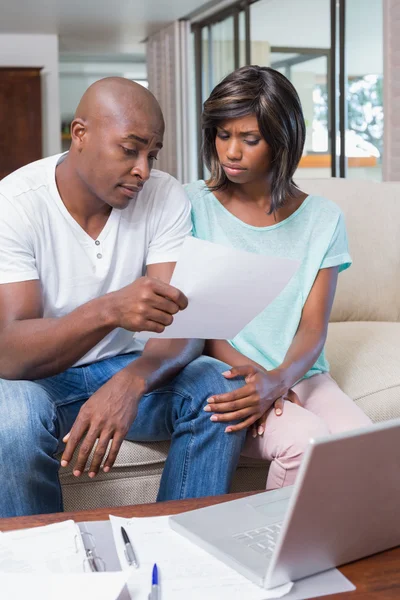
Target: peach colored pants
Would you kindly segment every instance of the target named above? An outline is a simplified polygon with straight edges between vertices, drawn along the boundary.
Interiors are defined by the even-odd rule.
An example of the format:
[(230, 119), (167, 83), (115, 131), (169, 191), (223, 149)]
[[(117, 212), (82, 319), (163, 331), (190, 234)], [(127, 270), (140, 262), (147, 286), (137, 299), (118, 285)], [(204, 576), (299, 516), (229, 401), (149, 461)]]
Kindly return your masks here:
[(293, 484), (299, 468), (303, 454), (310, 438), (353, 429), (370, 424), (371, 420), (366, 415), (339, 387), (329, 374), (323, 373), (301, 381), (292, 388), (299, 397), (302, 407), (288, 401), (284, 402), (283, 412), (282, 416), (277, 416), (274, 410), (270, 409), (266, 422), (265, 431), (262, 436), (252, 437), (250, 428), (242, 453), (245, 457), (260, 458), (271, 461), (267, 481), (266, 490), (270, 490)]

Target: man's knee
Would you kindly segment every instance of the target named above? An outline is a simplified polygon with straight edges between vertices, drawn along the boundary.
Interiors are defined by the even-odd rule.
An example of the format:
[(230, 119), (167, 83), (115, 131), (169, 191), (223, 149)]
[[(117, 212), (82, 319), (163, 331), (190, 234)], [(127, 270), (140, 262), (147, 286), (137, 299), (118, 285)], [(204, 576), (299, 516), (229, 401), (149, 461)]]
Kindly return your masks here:
[(227, 380), (222, 373), (228, 370), (229, 366), (219, 360), (206, 356), (201, 356), (188, 365), (182, 373), (185, 377), (185, 383), (190, 388), (191, 394), (204, 404), (210, 396), (230, 392), (244, 385), (243, 379)]

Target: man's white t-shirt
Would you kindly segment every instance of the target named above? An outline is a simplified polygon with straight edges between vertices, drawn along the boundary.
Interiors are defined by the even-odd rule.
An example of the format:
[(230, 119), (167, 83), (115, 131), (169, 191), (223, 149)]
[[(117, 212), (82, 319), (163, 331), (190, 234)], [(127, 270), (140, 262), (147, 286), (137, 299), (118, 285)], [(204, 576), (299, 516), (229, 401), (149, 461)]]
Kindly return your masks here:
[[(147, 264), (176, 262), (182, 242), (191, 231), (190, 203), (182, 187), (171, 175), (152, 169), (150, 177), (136, 198), (123, 210), (113, 208), (106, 224), (96, 240), (92, 239), (73, 218), (66, 208), (58, 192), (55, 177), (56, 166), (64, 155), (56, 155), (25, 166), (0, 181), (0, 284), (39, 279), (41, 283), (45, 318), (62, 317), (86, 302), (126, 286), (145, 274)], [(120, 354), (143, 349), (143, 343), (135, 338), (135, 333), (119, 328), (110, 333), (77, 362), (75, 366), (89, 363)]]

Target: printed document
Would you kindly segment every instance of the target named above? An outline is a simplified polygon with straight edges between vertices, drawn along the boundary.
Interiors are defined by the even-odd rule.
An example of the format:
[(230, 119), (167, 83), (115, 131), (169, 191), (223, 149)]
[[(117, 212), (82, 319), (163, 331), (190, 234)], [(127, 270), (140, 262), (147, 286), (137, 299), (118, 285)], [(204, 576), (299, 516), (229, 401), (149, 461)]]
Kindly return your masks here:
[(145, 339), (152, 337), (214, 339), (232, 339), (276, 298), (288, 283), (299, 267), (299, 261), (286, 258), (272, 257), (243, 251), (191, 237), (187, 237), (184, 242), (170, 284), (179, 289), (187, 296), (189, 303), (188, 307), (174, 316), (174, 322), (161, 334), (143, 332), (136, 334), (138, 338)]
[(68, 520), (63, 522), (39, 527), (13, 531), (0, 534), (0, 573), (84, 573), (89, 569), (85, 568), (86, 558), (86, 553), (79, 528), (73, 520)]

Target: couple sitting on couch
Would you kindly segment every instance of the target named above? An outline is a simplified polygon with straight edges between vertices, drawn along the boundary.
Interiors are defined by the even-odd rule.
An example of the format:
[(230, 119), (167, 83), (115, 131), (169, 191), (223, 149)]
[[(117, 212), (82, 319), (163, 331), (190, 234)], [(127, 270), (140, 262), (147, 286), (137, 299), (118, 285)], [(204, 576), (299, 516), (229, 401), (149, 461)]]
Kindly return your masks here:
[[(163, 142), (164, 122), (158, 103), (149, 92), (131, 81), (111, 77), (93, 84), (83, 96), (71, 126), (71, 151), (26, 166), (0, 181), (0, 395), (1, 517), (61, 511), (62, 504), (57, 453), (64, 448), (60, 465), (67, 466), (81, 441), (73, 472), (79, 477), (88, 465), (89, 477), (111, 469), (123, 440), (156, 441), (171, 439), (171, 446), (162, 477), (158, 500), (227, 493), (241, 452), (272, 461), (267, 482), (267, 490), (293, 483), (308, 437), (365, 425), (371, 421), (332, 381), (323, 350), (338, 273), (350, 265), (344, 220), (340, 210), (330, 201), (301, 192), (292, 179), (303, 151), (305, 128), (299, 97), (289, 81), (273, 69), (249, 66), (231, 73), (215, 88), (203, 107), (204, 157), (211, 178), (182, 187), (173, 177), (152, 168)], [(301, 267), (279, 297), (232, 341), (151, 339), (144, 348), (133, 332), (161, 332), (187, 304), (187, 297), (169, 284), (182, 240), (192, 231), (199, 238), (253, 252), (301, 259)]]

